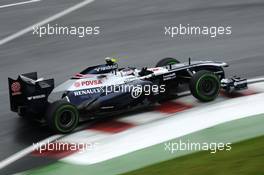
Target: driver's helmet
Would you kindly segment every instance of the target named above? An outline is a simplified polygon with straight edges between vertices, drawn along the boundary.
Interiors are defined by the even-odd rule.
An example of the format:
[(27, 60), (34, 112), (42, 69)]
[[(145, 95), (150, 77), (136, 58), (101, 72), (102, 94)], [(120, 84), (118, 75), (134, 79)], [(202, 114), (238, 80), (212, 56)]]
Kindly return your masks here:
[(106, 57), (105, 60), (107, 64), (113, 64), (117, 62), (117, 59), (112, 57)]

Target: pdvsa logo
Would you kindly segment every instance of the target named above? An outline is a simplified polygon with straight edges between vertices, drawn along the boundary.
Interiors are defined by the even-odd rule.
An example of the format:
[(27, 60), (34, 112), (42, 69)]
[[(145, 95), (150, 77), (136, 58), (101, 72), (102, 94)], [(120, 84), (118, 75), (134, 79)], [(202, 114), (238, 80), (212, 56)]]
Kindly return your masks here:
[(75, 82), (75, 87), (88, 86), (92, 86), (102, 84), (102, 81), (100, 80), (86, 80), (88, 81)]
[(19, 82), (13, 82), (11, 85), (12, 95), (17, 95), (21, 94), (21, 86)]
[(80, 82), (76, 82), (75, 81), (74, 86), (78, 88), (79, 86), (80, 88), (81, 84)]

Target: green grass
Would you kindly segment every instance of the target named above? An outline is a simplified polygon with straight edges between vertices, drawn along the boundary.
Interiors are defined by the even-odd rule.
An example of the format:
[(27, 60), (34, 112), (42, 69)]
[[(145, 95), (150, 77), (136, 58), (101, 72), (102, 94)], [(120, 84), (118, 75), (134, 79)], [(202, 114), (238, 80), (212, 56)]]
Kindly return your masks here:
[(228, 152), (229, 151), (222, 151), (215, 154), (211, 154), (204, 151), (178, 158), (170, 160), (153, 165), (137, 170), (124, 174), (127, 175), (163, 175), (161, 174), (170, 175), (220, 175), (237, 175), (235, 174), (244, 175), (264, 175), (264, 136), (260, 137), (238, 143), (232, 145), (232, 150)]

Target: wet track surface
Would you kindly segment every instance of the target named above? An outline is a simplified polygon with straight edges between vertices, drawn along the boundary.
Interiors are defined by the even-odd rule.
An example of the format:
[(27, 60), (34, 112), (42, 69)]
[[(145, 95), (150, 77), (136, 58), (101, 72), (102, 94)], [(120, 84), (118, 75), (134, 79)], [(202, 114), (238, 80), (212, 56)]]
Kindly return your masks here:
[[(210, 59), (228, 62), (232, 66), (226, 70), (229, 75), (239, 75), (251, 77), (264, 75), (264, 30), (264, 2), (260, 0), (248, 1), (243, 0), (239, 1), (231, 0), (220, 1), (194, 0), (187, 2), (183, 0), (126, 0), (122, 1), (116, 0), (98, 0), (51, 23), (63, 26), (100, 26), (101, 34), (97, 36), (89, 36), (81, 39), (75, 36), (48, 36), (41, 38), (28, 33), (10, 42), (0, 46), (0, 151), (0, 161), (31, 144), (51, 135), (46, 128), (24, 121), (15, 114), (9, 111), (9, 104), (7, 82), (7, 77), (14, 77), (18, 74), (33, 71), (38, 71), (40, 76), (55, 78), (56, 85), (87, 66), (102, 63), (104, 57), (109, 56), (120, 57), (119, 66), (153, 66), (162, 57), (175, 57), (182, 61), (187, 60), (189, 56), (196, 60), (205, 60)], [(54, 1), (44, 0), (40, 2), (27, 5), (0, 9), (0, 39), (31, 25), (81, 1), (58, 0)], [(232, 35), (213, 38), (206, 36), (188, 36), (171, 38), (164, 35), (164, 26), (177, 26), (183, 24), (210, 26), (228, 25), (232, 26)], [(5, 0), (0, 2), (4, 4)]]

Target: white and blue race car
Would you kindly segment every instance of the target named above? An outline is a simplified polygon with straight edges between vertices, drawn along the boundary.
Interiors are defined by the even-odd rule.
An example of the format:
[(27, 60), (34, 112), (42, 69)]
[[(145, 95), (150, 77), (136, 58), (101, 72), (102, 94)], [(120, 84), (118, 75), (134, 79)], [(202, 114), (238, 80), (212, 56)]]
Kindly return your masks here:
[(152, 105), (160, 100), (171, 96), (178, 88), (181, 84), (187, 84), (192, 95), (202, 102), (208, 102), (214, 100), (218, 95), (222, 88), (228, 91), (234, 90), (238, 90), (247, 88), (247, 80), (237, 78), (225, 79), (224, 67), (228, 66), (225, 62), (203, 61), (189, 61), (185, 63), (181, 63), (173, 58), (165, 58), (159, 61), (155, 67), (151, 68), (146, 67), (139, 69), (131, 67), (125, 68), (119, 68), (114, 58), (106, 58), (106, 63), (100, 65), (89, 67), (74, 76), (70, 79), (55, 88), (54, 87), (54, 79), (38, 79), (36, 72), (19, 75), (16, 80), (9, 78), (9, 89), (11, 110), (24, 117), (28, 117), (45, 121), (52, 130), (59, 133), (68, 133), (73, 131), (79, 123), (80, 118), (92, 119), (97, 117), (110, 115), (136, 109), (137, 108)]

